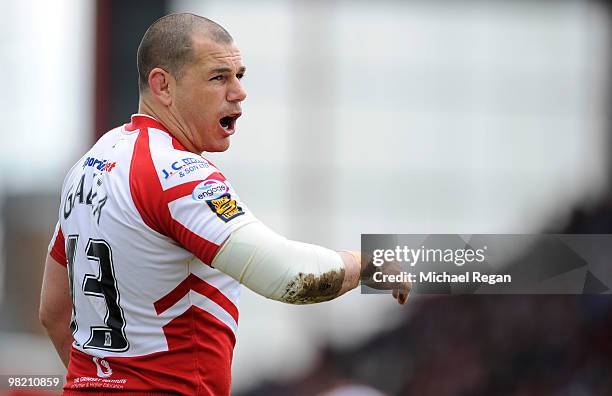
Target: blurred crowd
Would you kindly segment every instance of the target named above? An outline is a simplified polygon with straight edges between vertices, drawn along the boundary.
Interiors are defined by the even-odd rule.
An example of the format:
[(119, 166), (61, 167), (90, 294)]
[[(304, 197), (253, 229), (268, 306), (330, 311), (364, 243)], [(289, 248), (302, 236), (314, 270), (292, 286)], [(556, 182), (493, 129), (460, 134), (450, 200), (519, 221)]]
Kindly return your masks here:
[[(319, 362), (305, 375), (288, 383), (266, 383), (240, 396), (286, 395), (365, 396), (391, 395), (450, 396), (592, 396), (612, 395), (612, 296), (600, 295), (467, 295), (463, 296), (415, 296), (398, 327), (350, 350), (327, 349), (321, 352)], [(561, 233), (612, 233), (612, 206), (608, 203), (585, 209), (576, 209)]]
[[(287, 384), (265, 384), (243, 396), (276, 395), (316, 395), (347, 384), (366, 384), (388, 395), (483, 396), (517, 396), (556, 395), (561, 396), (612, 395), (612, 298), (607, 296), (491, 296), (422, 297), (413, 303), (413, 310), (403, 323), (393, 331), (380, 335), (355, 349), (342, 351), (330, 349), (322, 352), (320, 362), (305, 376)], [(373, 391), (364, 395), (377, 395)]]

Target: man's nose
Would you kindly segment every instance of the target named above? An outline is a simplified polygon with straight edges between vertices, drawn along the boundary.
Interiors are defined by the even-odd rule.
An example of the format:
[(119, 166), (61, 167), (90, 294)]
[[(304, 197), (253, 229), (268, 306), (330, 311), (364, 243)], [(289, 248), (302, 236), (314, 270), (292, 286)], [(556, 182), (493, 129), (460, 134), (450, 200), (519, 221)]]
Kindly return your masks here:
[(247, 93), (240, 81), (236, 77), (234, 85), (233, 83), (227, 95), (227, 100), (230, 102), (240, 102), (245, 100), (247, 95)]

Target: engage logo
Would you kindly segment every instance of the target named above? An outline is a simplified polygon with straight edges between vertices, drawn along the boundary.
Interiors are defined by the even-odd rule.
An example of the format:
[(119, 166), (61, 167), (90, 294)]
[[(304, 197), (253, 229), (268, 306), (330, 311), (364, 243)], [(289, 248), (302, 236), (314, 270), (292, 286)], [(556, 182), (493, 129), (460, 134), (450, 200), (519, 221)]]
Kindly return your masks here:
[(206, 201), (216, 199), (229, 192), (229, 188), (224, 182), (217, 180), (211, 179), (213, 180), (206, 180), (197, 185), (194, 189), (192, 193), (192, 198), (197, 201)]

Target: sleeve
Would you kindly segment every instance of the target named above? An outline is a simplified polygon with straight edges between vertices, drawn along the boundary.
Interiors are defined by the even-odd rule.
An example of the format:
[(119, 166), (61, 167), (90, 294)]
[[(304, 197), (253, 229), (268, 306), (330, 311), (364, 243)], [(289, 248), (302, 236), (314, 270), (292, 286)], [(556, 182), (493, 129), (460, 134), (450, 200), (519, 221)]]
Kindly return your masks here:
[(62, 230), (59, 221), (58, 221), (52, 238), (48, 248), (48, 254), (56, 261), (62, 265), (66, 267), (67, 263), (65, 249), (65, 242)]
[(146, 224), (156, 231), (172, 239), (196, 256), (205, 263), (210, 265), (221, 245), (233, 231), (256, 220), (228, 181), (214, 165), (202, 157), (192, 153), (176, 150), (155, 150), (156, 139), (161, 139), (150, 133), (149, 147), (145, 146), (139, 137), (135, 149), (130, 175), (130, 185), (133, 199), (140, 214)]

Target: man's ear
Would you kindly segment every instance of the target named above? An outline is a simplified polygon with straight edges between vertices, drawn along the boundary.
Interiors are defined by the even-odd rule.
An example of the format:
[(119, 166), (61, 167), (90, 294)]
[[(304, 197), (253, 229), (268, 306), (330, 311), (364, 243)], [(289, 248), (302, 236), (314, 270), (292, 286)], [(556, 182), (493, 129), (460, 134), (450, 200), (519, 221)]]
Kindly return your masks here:
[(163, 105), (168, 106), (172, 105), (172, 91), (173, 77), (166, 71), (160, 68), (153, 68), (150, 72), (148, 78), (149, 89), (153, 96), (159, 100)]

